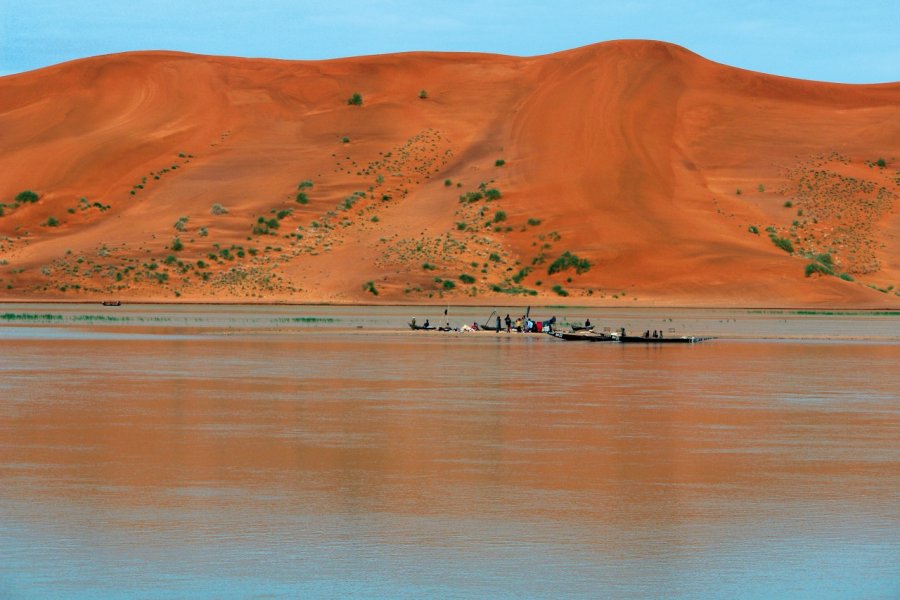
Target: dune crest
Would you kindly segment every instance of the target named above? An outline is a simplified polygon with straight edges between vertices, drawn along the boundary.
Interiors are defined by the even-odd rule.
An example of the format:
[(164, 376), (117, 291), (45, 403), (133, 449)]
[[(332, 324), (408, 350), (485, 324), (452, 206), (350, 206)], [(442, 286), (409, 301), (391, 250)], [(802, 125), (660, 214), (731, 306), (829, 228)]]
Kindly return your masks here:
[(846, 85), (787, 79), (718, 65), (673, 44), (619, 40), (535, 58), (421, 52), (324, 61), (287, 61), (200, 56), (169, 52), (141, 52), (95, 57), (0, 79), (0, 262), (0, 298), (7, 300), (97, 300), (111, 297), (150, 301), (463, 303), (482, 304), (562, 303), (611, 305), (900, 307), (900, 84)]

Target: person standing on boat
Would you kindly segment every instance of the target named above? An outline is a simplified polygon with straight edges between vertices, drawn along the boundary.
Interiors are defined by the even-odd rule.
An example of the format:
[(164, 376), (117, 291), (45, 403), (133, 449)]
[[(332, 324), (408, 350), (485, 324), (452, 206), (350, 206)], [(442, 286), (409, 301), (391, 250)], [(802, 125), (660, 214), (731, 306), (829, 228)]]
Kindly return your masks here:
[(509, 314), (507, 314), (504, 321), (505, 321), (506, 329), (507, 333), (510, 333), (511, 331), (512, 322), (511, 318)]
[(496, 318), (496, 332), (499, 333), (501, 329), (501, 319), (499, 315), (499, 313)]

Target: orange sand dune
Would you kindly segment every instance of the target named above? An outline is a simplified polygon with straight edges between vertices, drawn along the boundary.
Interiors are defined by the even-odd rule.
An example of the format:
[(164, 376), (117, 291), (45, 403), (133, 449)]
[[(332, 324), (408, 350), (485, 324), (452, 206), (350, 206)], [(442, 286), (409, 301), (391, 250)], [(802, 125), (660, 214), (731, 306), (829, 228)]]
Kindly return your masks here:
[[(286, 302), (530, 303), (627, 305), (900, 307), (900, 84), (853, 86), (785, 79), (715, 64), (672, 44), (622, 40), (534, 58), (471, 54), (417, 53), (305, 62), (198, 56), (167, 52), (145, 52), (95, 57), (0, 79), (0, 203), (0, 299)], [(347, 103), (358, 92), (362, 105)]]

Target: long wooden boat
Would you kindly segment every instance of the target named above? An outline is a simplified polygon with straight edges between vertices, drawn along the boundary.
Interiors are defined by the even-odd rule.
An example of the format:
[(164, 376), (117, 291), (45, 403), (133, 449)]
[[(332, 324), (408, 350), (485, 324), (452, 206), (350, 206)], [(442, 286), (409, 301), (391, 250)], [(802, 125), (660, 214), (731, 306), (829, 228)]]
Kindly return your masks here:
[(419, 325), (411, 323), (408, 323), (410, 329), (415, 330), (428, 330), (428, 331), (437, 329), (433, 326), (427, 326)]
[(584, 333), (552, 332), (547, 332), (552, 336), (567, 341), (585, 341), (590, 342), (613, 341), (615, 339), (613, 335), (606, 333), (582, 332)]
[(708, 337), (689, 336), (671, 337), (656, 337), (630, 336), (614, 335), (615, 341), (622, 343), (649, 344), (673, 344), (677, 343), (684, 344), (697, 343), (714, 338)]
[(102, 304), (104, 306), (121, 306), (122, 302), (118, 300), (114, 300), (116, 301), (103, 301)]
[(594, 325), (572, 325), (571, 328), (573, 332), (586, 331), (593, 331), (594, 327)]

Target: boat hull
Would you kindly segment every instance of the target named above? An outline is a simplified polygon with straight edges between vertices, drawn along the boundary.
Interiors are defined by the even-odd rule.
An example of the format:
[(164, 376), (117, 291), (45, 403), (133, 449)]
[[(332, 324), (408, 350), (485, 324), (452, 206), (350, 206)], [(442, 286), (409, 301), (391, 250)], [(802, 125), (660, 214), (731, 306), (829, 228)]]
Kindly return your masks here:
[(616, 341), (620, 343), (641, 344), (685, 344), (698, 343), (710, 339), (706, 337), (688, 336), (665, 338), (658, 338), (638, 336), (615, 336)]

